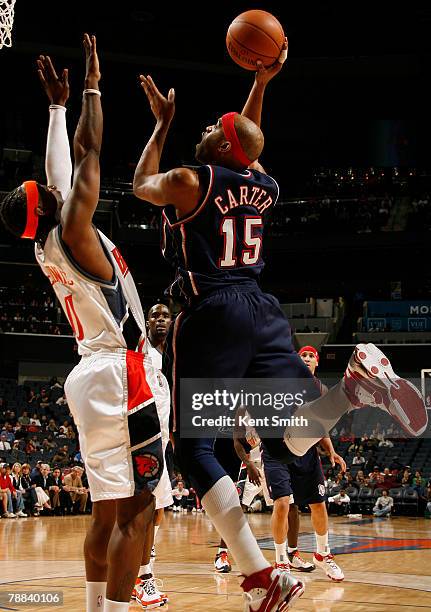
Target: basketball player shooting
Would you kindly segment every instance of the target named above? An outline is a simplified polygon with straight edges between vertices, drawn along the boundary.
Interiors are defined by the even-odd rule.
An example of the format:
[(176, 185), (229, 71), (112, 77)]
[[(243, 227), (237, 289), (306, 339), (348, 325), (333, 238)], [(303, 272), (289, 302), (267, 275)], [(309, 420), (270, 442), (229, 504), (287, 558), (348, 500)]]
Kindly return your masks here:
[[(85, 34), (83, 43), (86, 57), (86, 72), (81, 114), (74, 138), (74, 180), (70, 188), (71, 166), (64, 109), (59, 108), (68, 98), (67, 70), (58, 78), (49, 58), (41, 56), (38, 63), (40, 79), (51, 101), (58, 103), (51, 108), (46, 165), (49, 187), (33, 181), (27, 181), (5, 197), (0, 206), (0, 218), (5, 227), (17, 236), (35, 241), (35, 257), (50, 282), (74, 331), (81, 360), (66, 380), (65, 389), (70, 409), (79, 432), (80, 447), (85, 463), (93, 506), (91, 522), (84, 545), (87, 587), (87, 612), (128, 610), (130, 598), (140, 564), (146, 531), (153, 520), (154, 498), (152, 491), (162, 473), (164, 462), (156, 402), (170, 402), (167, 384), (160, 384), (160, 374), (148, 361), (145, 319), (133, 279), (126, 264), (115, 245), (92, 225), (92, 221), (99, 197), (100, 170), (99, 161), (102, 137), (103, 119), (99, 86), (100, 74), (95, 37)], [(129, 345), (142, 352), (128, 350)]]
[[(141, 83), (156, 121), (154, 131), (143, 151), (134, 175), (134, 193), (138, 198), (163, 208), (163, 253), (176, 267), (176, 279), (170, 293), (187, 303), (176, 320), (173, 335), (173, 403), (176, 419), (180, 418), (179, 410), (179, 386), (181, 378), (288, 378), (298, 381), (299, 390), (312, 374), (294, 350), (289, 325), (276, 299), (260, 290), (258, 280), (263, 264), (262, 256), (263, 228), (266, 216), (278, 199), (278, 186), (258, 162), (264, 140), (260, 125), (263, 98), (267, 84), (281, 69), (280, 64), (267, 69), (259, 67), (248, 99), (242, 113), (228, 113), (206, 128), (196, 149), (196, 159), (204, 165), (195, 170), (181, 167), (160, 174), (159, 166), (165, 140), (175, 112), (175, 93), (172, 88), (165, 98), (150, 76), (141, 76)], [(272, 568), (262, 554), (242, 512), (234, 483), (226, 474), (214, 456), (212, 438), (177, 440), (185, 472), (189, 474), (208, 515), (229, 548), (242, 574), (247, 578), (241, 583), (249, 612), (273, 611), (290, 606), (303, 592), (303, 585), (288, 573)], [(377, 406), (389, 412), (415, 436), (426, 428), (427, 418), (422, 399), (414, 386), (395, 375), (387, 358), (372, 344), (357, 346), (348, 365), (344, 379), (323, 397), (302, 406), (296, 413), (315, 425), (322, 434), (305, 438), (302, 428), (289, 428), (282, 439), (265, 440), (272, 457), (288, 463), (303, 455), (329, 431), (342, 415), (354, 407)]]

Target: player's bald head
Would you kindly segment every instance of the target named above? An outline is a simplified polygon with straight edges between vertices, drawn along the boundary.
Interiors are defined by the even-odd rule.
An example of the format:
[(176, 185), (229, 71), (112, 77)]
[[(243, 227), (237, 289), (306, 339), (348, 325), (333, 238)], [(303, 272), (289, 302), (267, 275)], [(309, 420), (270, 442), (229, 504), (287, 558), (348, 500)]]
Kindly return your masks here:
[(253, 162), (259, 158), (263, 149), (264, 143), (264, 137), (260, 128), (252, 121), (243, 115), (237, 114), (234, 120), (235, 129), (239, 140), (244, 151), (250, 161)]

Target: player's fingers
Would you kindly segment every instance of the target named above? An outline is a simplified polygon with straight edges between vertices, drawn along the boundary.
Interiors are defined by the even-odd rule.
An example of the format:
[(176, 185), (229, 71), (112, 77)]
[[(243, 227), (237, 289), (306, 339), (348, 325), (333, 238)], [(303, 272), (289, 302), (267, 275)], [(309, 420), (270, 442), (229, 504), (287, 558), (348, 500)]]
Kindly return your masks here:
[(45, 61), (46, 71), (47, 69), (48, 76), (54, 78), (52, 79), (57, 79), (57, 74), (53, 65), (50, 57), (48, 56), (46, 56)]
[(91, 37), (91, 43), (93, 52), (95, 52), (97, 51), (96, 42), (96, 37), (97, 36), (93, 35)]
[(161, 97), (163, 97), (160, 91), (159, 91), (150, 75), (147, 75), (147, 78), (155, 94)]
[(68, 78), (68, 69), (66, 68), (64, 69), (63, 70), (62, 77), (63, 83), (67, 86), (69, 85)]
[(171, 103), (173, 103), (175, 99), (175, 91), (172, 87), (169, 91), (168, 96), (168, 101)]
[(40, 69), (38, 69), (38, 73), (39, 79), (44, 87), (45, 85), (46, 87), (46, 82), (43, 71)]

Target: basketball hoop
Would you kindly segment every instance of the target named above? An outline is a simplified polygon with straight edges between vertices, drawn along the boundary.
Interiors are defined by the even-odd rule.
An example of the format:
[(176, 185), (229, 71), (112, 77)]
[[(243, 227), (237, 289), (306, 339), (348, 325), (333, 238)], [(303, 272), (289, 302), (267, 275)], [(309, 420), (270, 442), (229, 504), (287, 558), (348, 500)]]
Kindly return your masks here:
[(14, 8), (16, 0), (0, 0), (0, 49), (4, 46), (8, 47), (12, 47), (12, 40), (11, 36), (13, 24), (14, 16)]

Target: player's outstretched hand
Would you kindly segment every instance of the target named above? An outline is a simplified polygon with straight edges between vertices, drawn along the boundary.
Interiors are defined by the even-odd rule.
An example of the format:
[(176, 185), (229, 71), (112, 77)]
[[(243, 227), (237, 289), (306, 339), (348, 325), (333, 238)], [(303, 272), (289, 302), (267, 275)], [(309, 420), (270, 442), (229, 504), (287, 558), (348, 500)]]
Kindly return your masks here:
[(83, 40), (83, 44), (85, 52), (86, 60), (86, 87), (91, 88), (99, 82), (101, 75), (99, 65), (99, 61), (97, 52), (96, 41), (96, 36), (85, 33)]
[(273, 65), (266, 68), (261, 61), (257, 60), (257, 70), (255, 74), (255, 79), (256, 83), (261, 85), (266, 86), (269, 81), (273, 78), (280, 72), (287, 57), (288, 47), (288, 41), (286, 37), (282, 50), (278, 59)]
[(250, 482), (256, 486), (260, 486), (261, 482), (261, 478), (259, 470), (253, 462), (249, 462), (246, 464), (247, 474)]
[(157, 121), (163, 123), (169, 123), (172, 119), (175, 113), (175, 92), (173, 88), (169, 90), (167, 98), (163, 96), (156, 86), (150, 75), (145, 76), (140, 74), (140, 84), (144, 91), (150, 104), (151, 109)]
[(51, 104), (56, 104), (64, 107), (69, 97), (68, 69), (63, 69), (62, 74), (58, 76), (49, 56), (40, 55), (37, 61), (39, 79), (49, 99)]

